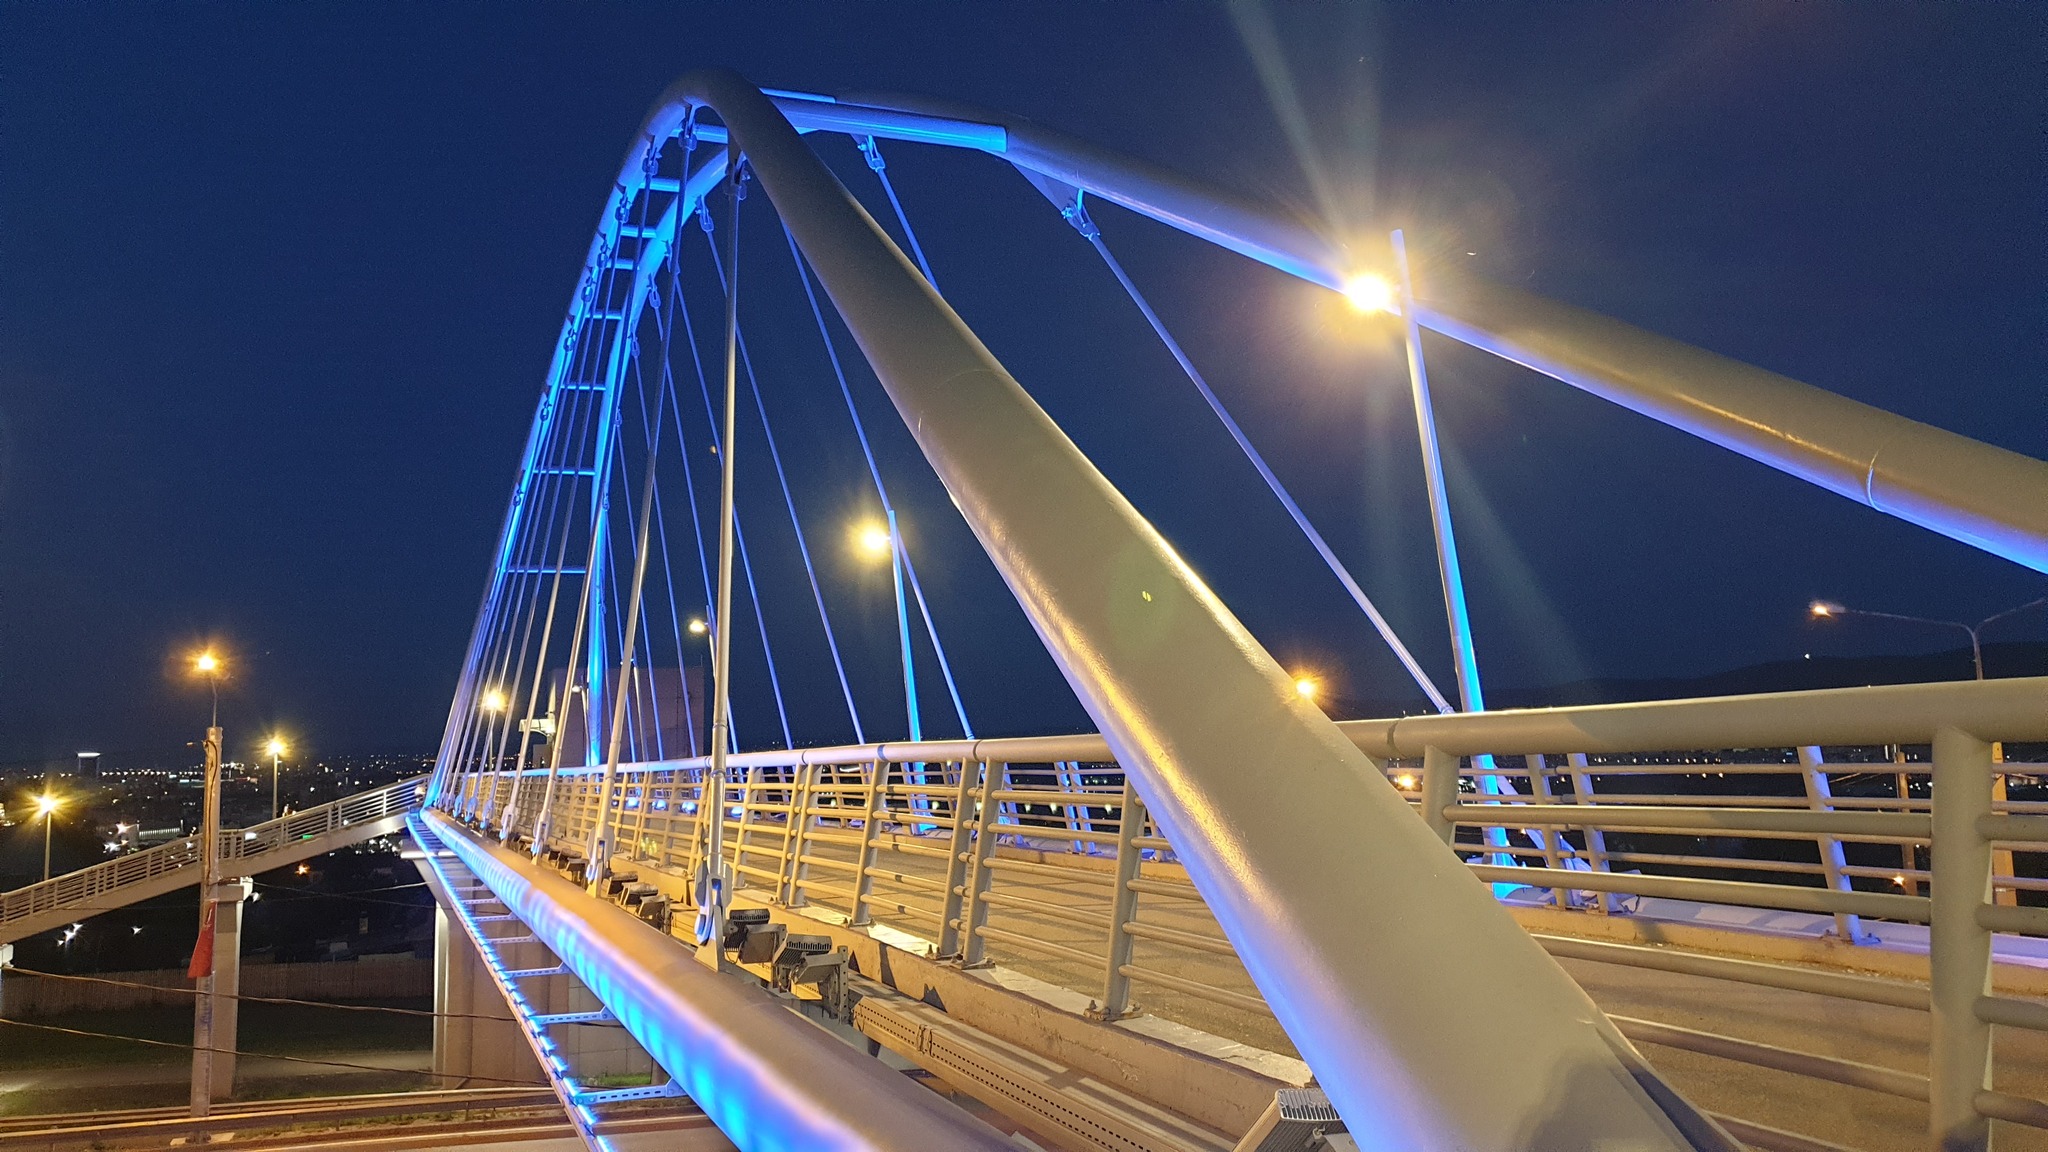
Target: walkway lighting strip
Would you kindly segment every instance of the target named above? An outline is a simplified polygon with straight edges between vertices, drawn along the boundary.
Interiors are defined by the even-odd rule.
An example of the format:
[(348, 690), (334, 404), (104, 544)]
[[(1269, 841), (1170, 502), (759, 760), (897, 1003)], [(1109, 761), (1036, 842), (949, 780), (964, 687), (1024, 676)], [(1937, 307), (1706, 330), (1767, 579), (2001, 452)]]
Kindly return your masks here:
[[(540, 974), (536, 971), (508, 969), (468, 906), (443, 862), (454, 855), (416, 814), (408, 817), (408, 830), (424, 850), (424, 858), (452, 900), (449, 906), (478, 950), (493, 981), (506, 1000), (537, 1058), (547, 1073), (551, 1086), (584, 1144), (595, 1152), (617, 1152), (611, 1142), (596, 1133), (597, 1117), (582, 1100), (582, 1095), (540, 1018), (545, 1015), (535, 1010), (516, 984), (519, 976)], [(495, 893), (481, 898), (496, 901)]]

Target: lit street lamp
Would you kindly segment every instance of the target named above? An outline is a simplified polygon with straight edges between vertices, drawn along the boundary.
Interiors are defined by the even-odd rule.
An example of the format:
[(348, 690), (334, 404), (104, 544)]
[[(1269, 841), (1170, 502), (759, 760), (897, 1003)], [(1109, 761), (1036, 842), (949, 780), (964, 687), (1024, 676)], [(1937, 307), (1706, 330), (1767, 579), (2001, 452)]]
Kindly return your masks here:
[(921, 741), (921, 719), (917, 696), (913, 652), (904, 589), (901, 543), (894, 512), (892, 508), (886, 512), (886, 523), (867, 522), (854, 530), (854, 541), (859, 552), (869, 560), (889, 559), (891, 568), (905, 688), (910, 741)]
[(49, 881), (51, 874), (51, 828), (55, 814), (62, 805), (62, 800), (53, 794), (46, 792), (36, 799), (37, 813), (42, 816), (45, 826), (45, 841), (43, 859), (43, 881)]
[(274, 736), (266, 743), (265, 750), (273, 758), (272, 820), (277, 819), (279, 814), (279, 779), (281, 758), (288, 750), (286, 742), (279, 737)]
[(2048, 604), (2048, 597), (2042, 597), (1984, 618), (1973, 625), (1962, 622), (1851, 608), (1838, 603), (1816, 600), (1809, 607), (1809, 615), (1816, 620), (1828, 620), (1851, 616), (1888, 620), (1959, 629), (1966, 633), (1970, 639), (1975, 679), (1980, 681), (1985, 679), (1980, 632), (1991, 623), (2036, 607)]

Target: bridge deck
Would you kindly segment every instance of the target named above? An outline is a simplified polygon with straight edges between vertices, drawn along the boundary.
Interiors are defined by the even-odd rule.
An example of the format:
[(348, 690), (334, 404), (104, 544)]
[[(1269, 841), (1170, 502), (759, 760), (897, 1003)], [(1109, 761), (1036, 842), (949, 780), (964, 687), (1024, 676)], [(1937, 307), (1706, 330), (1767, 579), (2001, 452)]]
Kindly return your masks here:
[[(1928, 1065), (1929, 1018), (1926, 1012), (1781, 989), (1574, 959), (1559, 961), (1603, 1010), (1614, 1016), (1646, 1020), (1925, 1076)], [(1920, 1152), (1926, 1144), (1926, 1105), (1915, 1100), (1661, 1045), (1646, 1044), (1644, 1054), (1688, 1097), (1705, 1109), (1875, 1152)], [(1105, 860), (1050, 853), (1058, 865), (1101, 864), (1100, 881), (997, 866), (1001, 941), (990, 946), (990, 956), (1008, 969), (1090, 997), (1101, 996), (1111, 877)], [(1267, 1010), (1140, 981), (1134, 995), (1140, 1011), (1267, 1051), (1294, 1056), (1294, 1048)], [(943, 858), (885, 851), (872, 874), (871, 910), (876, 922), (929, 940), (936, 931), (936, 890), (945, 875)], [(1133, 963), (1254, 1001), (1259, 996), (1237, 957), (1140, 938)], [(2040, 1098), (2048, 1093), (2048, 1034), (1998, 1029), (1998, 1090)], [(1147, 894), (1140, 901), (1139, 922), (1203, 937), (1221, 936), (1215, 920), (1189, 887), (1187, 900)], [(2048, 1133), (2000, 1124), (2000, 1149), (2048, 1150)], [(853, 848), (813, 842), (806, 853), (852, 864)]]

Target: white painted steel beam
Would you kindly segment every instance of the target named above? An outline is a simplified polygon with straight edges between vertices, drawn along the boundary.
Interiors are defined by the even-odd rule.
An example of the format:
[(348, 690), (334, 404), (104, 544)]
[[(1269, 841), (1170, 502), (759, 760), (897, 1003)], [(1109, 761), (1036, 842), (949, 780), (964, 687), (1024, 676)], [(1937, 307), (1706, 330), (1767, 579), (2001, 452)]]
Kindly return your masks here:
[(758, 91), (732, 72), (685, 76), (659, 101), (642, 134), (659, 139), (696, 106), (716, 111), (786, 223), (916, 439), (1120, 761), (1139, 778), (1142, 793), (1261, 990), (1365, 1148), (1425, 1151), (1562, 1148), (1735, 1149), (1734, 1142), (1664, 1085), (1576, 985), (1531, 940), (1331, 721), (1296, 693), (1291, 678), (1019, 386)]

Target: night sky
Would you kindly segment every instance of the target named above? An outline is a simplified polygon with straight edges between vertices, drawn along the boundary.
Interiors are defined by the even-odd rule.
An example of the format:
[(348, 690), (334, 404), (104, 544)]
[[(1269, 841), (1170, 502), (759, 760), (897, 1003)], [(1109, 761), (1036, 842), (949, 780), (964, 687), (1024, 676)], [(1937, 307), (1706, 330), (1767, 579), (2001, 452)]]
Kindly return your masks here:
[[(691, 67), (730, 65), (765, 85), (841, 94), (909, 92), (1004, 109), (1355, 232), (1405, 226), (1423, 266), (1445, 260), (2033, 457), (2048, 457), (2044, 8), (2029, 4), (1279, 5), (1267, 39), (1219, 4), (61, 4), (0, 2), (0, 767), (93, 747), (131, 756), (172, 755), (204, 725), (204, 697), (176, 675), (183, 653), (212, 638), (235, 658), (222, 706), (233, 756), (275, 724), (312, 752), (430, 750), (437, 740), (549, 354), (618, 160), (653, 97)], [(1483, 671), (1502, 690), (1602, 676), (1687, 676), (1804, 654), (1930, 651), (1951, 637), (1868, 623), (1819, 630), (1802, 619), (1810, 598), (1970, 621), (2048, 591), (2040, 576), (1859, 507), (1526, 371), (1434, 339), (1429, 348)], [(1420, 701), (1095, 259), (1029, 186), (991, 158), (893, 145), (890, 168), (947, 296), (1008, 366), (1279, 656), (1351, 699)], [(1251, 435), (1442, 684), (1451, 682), (1411, 413), (1394, 333), (1316, 290), (1105, 207), (1104, 233)], [(983, 734), (1070, 729), (1086, 722), (868, 377), (857, 378), (971, 710)], [(814, 537), (836, 544), (862, 475), (778, 235), (764, 213), (752, 225), (745, 309)], [(807, 628), (808, 594), (771, 536), (780, 507), (749, 472), (770, 591), (802, 740), (843, 739)], [(872, 729), (900, 729), (885, 600), (829, 547), (819, 572), (846, 613)], [(874, 185), (850, 146), (834, 140), (823, 154), (872, 206)], [(2048, 636), (2039, 613), (2013, 622), (2004, 639)]]

